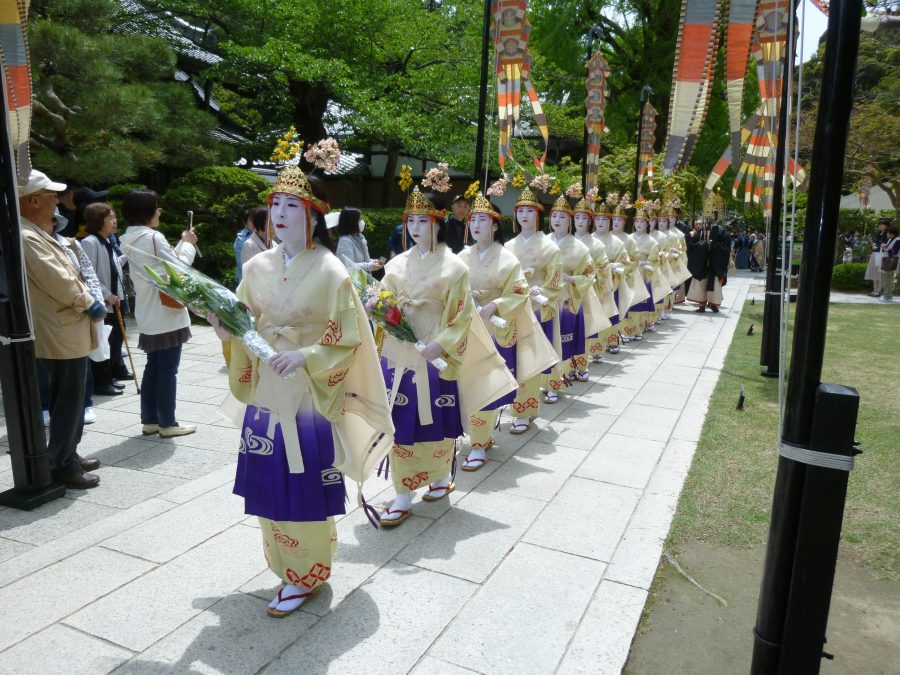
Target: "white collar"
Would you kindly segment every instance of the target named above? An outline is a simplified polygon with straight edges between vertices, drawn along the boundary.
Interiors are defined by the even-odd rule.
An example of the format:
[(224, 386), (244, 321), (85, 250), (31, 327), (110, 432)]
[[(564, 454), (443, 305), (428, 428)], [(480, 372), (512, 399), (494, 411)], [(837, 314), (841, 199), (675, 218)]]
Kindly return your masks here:
[(522, 238), (524, 243), (527, 243), (531, 238), (539, 233), (539, 230), (535, 230), (535, 231), (532, 235), (528, 236), (525, 235), (524, 230), (522, 230), (521, 235)]

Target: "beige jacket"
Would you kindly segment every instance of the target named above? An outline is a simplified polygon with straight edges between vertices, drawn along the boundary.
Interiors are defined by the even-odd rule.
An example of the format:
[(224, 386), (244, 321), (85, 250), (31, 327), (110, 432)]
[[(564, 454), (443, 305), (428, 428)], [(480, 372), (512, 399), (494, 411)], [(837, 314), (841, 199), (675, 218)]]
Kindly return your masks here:
[(36, 358), (53, 359), (73, 359), (87, 356), (98, 345), (96, 332), (92, 327), (92, 321), (86, 313), (95, 300), (58, 242), (36, 225), (22, 217), (21, 224), (23, 252), (35, 339)]

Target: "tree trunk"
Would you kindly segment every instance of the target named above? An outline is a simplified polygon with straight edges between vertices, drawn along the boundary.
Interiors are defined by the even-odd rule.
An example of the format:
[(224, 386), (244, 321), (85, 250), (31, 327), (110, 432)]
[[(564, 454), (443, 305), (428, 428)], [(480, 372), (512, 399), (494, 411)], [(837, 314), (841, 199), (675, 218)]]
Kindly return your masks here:
[(395, 176), (399, 159), (400, 146), (395, 143), (389, 143), (387, 150), (387, 157), (384, 174), (382, 180), (381, 189), (380, 204), (382, 208), (387, 208), (391, 206), (394, 181)]
[(323, 119), (330, 97), (327, 88), (306, 81), (292, 80), (289, 83), (289, 89), (294, 105), (292, 117), (300, 139), (305, 143), (304, 149), (309, 147), (328, 136), (324, 126)]

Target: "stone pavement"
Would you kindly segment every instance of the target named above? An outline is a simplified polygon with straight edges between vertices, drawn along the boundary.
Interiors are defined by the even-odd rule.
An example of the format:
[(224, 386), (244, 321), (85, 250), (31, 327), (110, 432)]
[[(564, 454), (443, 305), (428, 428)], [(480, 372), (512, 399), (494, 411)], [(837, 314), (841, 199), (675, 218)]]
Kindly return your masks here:
[[(298, 612), (283, 621), (266, 617), (265, 608), (280, 582), (266, 568), (255, 518), (243, 515), (241, 500), (231, 494), (238, 436), (215, 412), (227, 388), (218, 341), (209, 329), (198, 328), (184, 353), (179, 382), (178, 419), (199, 426), (198, 434), (168, 441), (140, 437), (139, 399), (133, 392), (98, 403), (98, 422), (86, 428), (81, 454), (102, 459), (100, 488), (74, 492), (29, 514), (0, 507), (0, 673), (227, 673), (579, 673), (618, 673), (625, 663), (714, 388), (752, 278), (739, 274), (725, 287), (725, 308), (721, 314), (697, 314), (683, 306), (653, 335), (592, 367), (591, 382), (576, 384), (526, 435), (508, 435), (508, 416), (482, 471), (458, 474), (457, 490), (440, 503), (414, 503), (415, 516), (395, 531), (374, 531), (356, 504), (355, 487), (349, 486), (351, 511), (338, 522), (339, 547), (332, 581)], [(390, 500), (390, 484), (374, 476), (364, 487), (368, 499), (378, 507)], [(11, 486), (10, 459), (0, 454), (0, 487)]]

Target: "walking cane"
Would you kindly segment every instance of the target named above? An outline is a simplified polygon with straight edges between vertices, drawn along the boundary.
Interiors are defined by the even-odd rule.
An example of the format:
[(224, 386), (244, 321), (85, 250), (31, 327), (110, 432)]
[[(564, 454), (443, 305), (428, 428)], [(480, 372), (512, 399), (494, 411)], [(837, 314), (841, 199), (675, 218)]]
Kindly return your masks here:
[(119, 305), (115, 305), (115, 311), (120, 329), (122, 333), (124, 342), (132, 373), (138, 394), (140, 394), (140, 387), (132, 355), (128, 341), (124, 323), (120, 307)]

